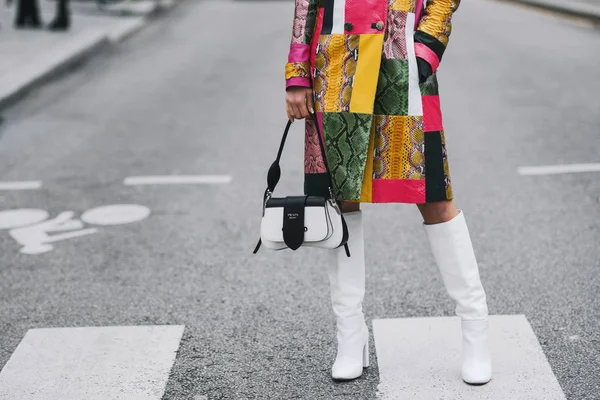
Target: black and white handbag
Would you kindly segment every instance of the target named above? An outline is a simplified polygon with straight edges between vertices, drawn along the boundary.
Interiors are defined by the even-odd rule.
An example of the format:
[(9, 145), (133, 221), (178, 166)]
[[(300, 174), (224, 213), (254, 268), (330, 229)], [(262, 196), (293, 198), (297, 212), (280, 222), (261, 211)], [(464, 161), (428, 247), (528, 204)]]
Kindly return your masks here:
[(253, 253), (257, 253), (262, 243), (267, 249), (278, 250), (288, 248), (295, 250), (302, 246), (307, 246), (333, 249), (344, 245), (347, 257), (351, 256), (347, 245), (348, 235), (348, 230), (339, 204), (336, 199), (330, 171), (327, 162), (325, 151), (316, 117), (311, 114), (318, 133), (319, 143), (327, 174), (328, 186), (327, 197), (315, 196), (289, 196), (280, 198), (272, 197), (275, 188), (279, 181), (281, 175), (280, 160), (288, 133), (292, 123), (289, 120), (284, 132), (276, 159), (269, 169), (267, 177), (267, 188), (264, 195), (263, 204), (263, 213), (260, 231), (260, 238)]

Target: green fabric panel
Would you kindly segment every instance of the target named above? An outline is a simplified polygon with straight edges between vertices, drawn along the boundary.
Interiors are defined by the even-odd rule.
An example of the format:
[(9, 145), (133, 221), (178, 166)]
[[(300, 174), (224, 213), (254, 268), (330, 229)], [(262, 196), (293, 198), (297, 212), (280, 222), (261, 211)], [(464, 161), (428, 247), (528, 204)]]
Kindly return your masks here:
[(408, 60), (396, 59), (384, 59), (381, 62), (374, 106), (374, 114), (383, 115), (400, 115), (404, 116), (408, 115), (408, 91), (409, 93), (408, 73), (409, 69), (408, 64)]
[(438, 83), (437, 78), (435, 73), (429, 77), (426, 81), (421, 84), (420, 85), (421, 96), (435, 96), (439, 95), (438, 88)]
[(368, 114), (348, 113), (323, 113), (323, 126), (328, 162), (336, 192), (337, 200), (359, 200), (360, 198), (367, 155), (373, 115)]

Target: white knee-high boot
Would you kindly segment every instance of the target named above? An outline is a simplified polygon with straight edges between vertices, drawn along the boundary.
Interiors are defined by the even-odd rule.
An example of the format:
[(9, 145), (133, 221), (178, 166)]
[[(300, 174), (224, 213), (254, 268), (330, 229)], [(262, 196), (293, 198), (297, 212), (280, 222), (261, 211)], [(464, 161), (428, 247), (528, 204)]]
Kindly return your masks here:
[(460, 211), (458, 215), (448, 222), (430, 225), (424, 225), (434, 257), (442, 276), (446, 288), (452, 299), (456, 301), (456, 314), (462, 318), (463, 350), (462, 377), (465, 382), (471, 384), (484, 384), (490, 381), (492, 376), (491, 358), (489, 344), (489, 332), (488, 311), (485, 292), (480, 280), (479, 271), (468, 229), (463, 213)]
[(332, 378), (340, 380), (348, 380), (357, 378), (363, 373), (363, 367), (369, 367), (369, 354), (368, 341), (369, 333), (363, 315), (362, 306), (365, 290), (365, 273), (364, 240), (361, 211), (344, 213), (349, 232), (348, 246), (352, 257), (347, 257), (343, 247), (331, 251), (332, 255), (329, 260), (328, 273), (330, 284), (332, 307), (336, 317), (337, 329), (337, 355), (332, 370)]

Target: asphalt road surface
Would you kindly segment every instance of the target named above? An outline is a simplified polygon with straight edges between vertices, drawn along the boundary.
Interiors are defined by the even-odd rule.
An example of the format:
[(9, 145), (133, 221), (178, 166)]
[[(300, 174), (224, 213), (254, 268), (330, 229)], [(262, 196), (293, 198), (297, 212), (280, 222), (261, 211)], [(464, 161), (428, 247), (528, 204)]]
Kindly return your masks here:
[[(283, 70), (290, 38), (293, 6), (291, 1), (188, 1), (129, 41), (81, 66), (78, 70), (29, 95), (24, 101), (6, 112), (0, 130), (0, 182), (41, 181), (40, 189), (0, 191), (0, 277), (0, 367), (5, 365), (29, 329), (55, 327), (185, 325), (163, 399), (376, 399), (380, 375), (374, 345), (371, 350), (372, 365), (362, 378), (346, 384), (334, 384), (328, 374), (334, 355), (334, 319), (331, 315), (323, 254), (319, 250), (250, 254), (257, 237), (266, 169), (274, 156), (285, 121)], [(531, 175), (519, 174), (519, 167), (600, 163), (600, 51), (600, 32), (581, 23), (503, 3), (479, 0), (463, 2), (453, 21), (454, 32), (439, 75), (449, 157), (457, 203), (466, 213), (493, 315), (525, 315), (567, 399), (600, 399), (600, 171)], [(431, 257), (416, 207), (409, 205), (364, 206), (367, 237), (367, 294), (364, 307), (370, 324), (372, 319), (451, 316), (453, 311)], [(50, 243), (18, 244), (10, 218), (41, 220), (47, 217), (80, 218), (85, 224), (61, 230), (96, 229)], [(302, 190), (302, 124), (296, 124), (285, 155), (281, 194)], [(213, 184), (125, 185), (128, 176), (179, 175), (217, 175)], [(18, 215), (15, 209), (36, 209)], [(105, 206), (128, 203), (131, 208)]]

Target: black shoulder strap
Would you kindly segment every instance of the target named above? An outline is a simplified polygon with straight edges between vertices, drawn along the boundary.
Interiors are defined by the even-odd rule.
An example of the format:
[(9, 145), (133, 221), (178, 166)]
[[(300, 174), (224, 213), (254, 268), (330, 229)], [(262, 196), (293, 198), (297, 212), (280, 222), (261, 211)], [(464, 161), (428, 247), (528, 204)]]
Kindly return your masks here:
[[(322, 157), (327, 174), (328, 186), (328, 198), (335, 202), (341, 215), (344, 232), (342, 244), (344, 245), (347, 256), (351, 256), (347, 245), (348, 233), (347, 226), (339, 203), (336, 197), (332, 176), (329, 167), (324, 142), (324, 138), (321, 133), (318, 121), (315, 114), (310, 114), (314, 124), (317, 134)], [(285, 144), (292, 122), (290, 119), (286, 126), (281, 140), (276, 159), (271, 165), (268, 171), (267, 178), (267, 187), (264, 194), (263, 203), (263, 213), (267, 202), (271, 197), (280, 179), (281, 175), (280, 161)], [(260, 248), (262, 243), (260, 238), (253, 252), (255, 255)]]
[[(292, 122), (288, 121), (283, 134), (278, 151), (277, 156), (275, 160), (270, 167), (267, 176), (267, 189), (265, 194), (270, 193), (269, 197), (273, 192), (280, 179), (281, 175), (280, 160)], [(324, 138), (321, 133), (318, 121), (314, 114), (310, 114), (316, 129), (319, 141), (319, 145), (327, 176), (329, 191), (329, 198), (336, 199), (332, 177), (327, 160), (326, 151), (324, 145)], [(268, 199), (266, 195), (264, 199)]]

